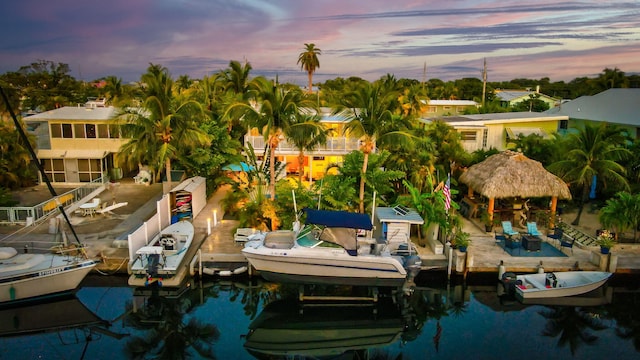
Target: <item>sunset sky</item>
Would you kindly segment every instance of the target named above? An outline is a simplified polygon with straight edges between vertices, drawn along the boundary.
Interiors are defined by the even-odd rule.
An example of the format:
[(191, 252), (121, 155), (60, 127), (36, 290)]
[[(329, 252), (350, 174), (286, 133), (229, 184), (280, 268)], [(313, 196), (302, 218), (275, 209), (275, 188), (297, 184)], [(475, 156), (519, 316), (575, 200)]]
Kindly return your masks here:
[(357, 76), (373, 81), (390, 72), (397, 78), (423, 79), (426, 64), (426, 78), (452, 80), (467, 77), (481, 78), (483, 59), (487, 61), (489, 81), (548, 77), (553, 81), (596, 76), (605, 68), (617, 68), (629, 74), (640, 73), (640, 0), (535, 1), (509, 0), (491, 1), (469, 0), (318, 0), (314, 1), (300, 0), (113, 0), (101, 1), (79, 0), (22, 0), (1, 2), (0, 73), (16, 70), (40, 59), (69, 64), (75, 78), (88, 81), (113, 74), (126, 82), (137, 81), (150, 63), (166, 66), (174, 78), (185, 74), (197, 79), (226, 68), (230, 60), (250, 61), (253, 75), (279, 76), (280, 82), (306, 83), (306, 75), (295, 62), (307, 43), (314, 43), (322, 52), (314, 82), (339, 77)]

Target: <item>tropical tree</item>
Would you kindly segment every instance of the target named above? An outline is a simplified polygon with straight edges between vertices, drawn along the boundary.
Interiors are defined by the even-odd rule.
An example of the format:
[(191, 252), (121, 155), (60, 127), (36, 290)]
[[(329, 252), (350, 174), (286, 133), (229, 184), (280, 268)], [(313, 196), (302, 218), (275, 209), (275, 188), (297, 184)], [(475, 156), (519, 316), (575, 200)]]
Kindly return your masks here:
[(263, 77), (257, 77), (251, 82), (250, 86), (255, 106), (246, 101), (236, 102), (227, 109), (227, 114), (241, 118), (250, 126), (260, 130), (269, 149), (270, 169), (269, 193), (273, 201), (275, 197), (275, 166), (276, 160), (275, 151), (287, 130), (298, 118), (303, 110), (315, 109), (315, 102), (305, 98), (297, 86), (286, 88), (274, 82)]
[(123, 121), (122, 128), (124, 135), (131, 139), (121, 147), (119, 153), (123, 160), (131, 165), (136, 164), (149, 164), (159, 175), (163, 165), (171, 189), (171, 160), (177, 158), (186, 151), (209, 144), (209, 139), (206, 133), (200, 129), (198, 122), (205, 118), (205, 113), (200, 103), (183, 97), (174, 98), (172, 91), (173, 82), (166, 68), (151, 64), (141, 79), (145, 86), (146, 97), (142, 108), (127, 107), (118, 118)]
[(285, 137), (293, 146), (299, 150), (298, 159), (298, 172), (299, 182), (302, 182), (304, 164), (304, 151), (313, 151), (321, 145), (326, 144), (328, 134), (331, 130), (326, 128), (320, 121), (320, 116), (316, 114), (306, 114), (303, 112), (293, 120), (289, 127), (284, 129), (284, 133)]
[(364, 202), (366, 178), (369, 156), (374, 150), (378, 141), (385, 141), (399, 143), (410, 143), (411, 134), (397, 125), (397, 121), (402, 118), (394, 115), (394, 103), (397, 104), (398, 92), (389, 89), (383, 83), (377, 82), (373, 84), (367, 83), (355, 91), (344, 96), (341, 103), (337, 107), (335, 112), (347, 117), (348, 121), (344, 129), (345, 134), (361, 139), (360, 151), (365, 155), (361, 171), (359, 192), (360, 202), (359, 211), (364, 214)]
[(608, 186), (625, 190), (629, 190), (629, 185), (625, 177), (626, 170), (619, 162), (630, 156), (630, 151), (624, 146), (627, 139), (618, 127), (602, 122), (599, 126), (586, 125), (577, 132), (569, 134), (561, 143), (561, 150), (564, 155), (562, 159), (551, 164), (548, 169), (570, 184), (575, 185), (581, 193), (579, 197), (579, 206), (578, 213), (571, 225), (578, 225), (584, 206), (588, 199), (589, 193), (594, 176), (606, 187)]
[(318, 57), (321, 53), (320, 49), (315, 47), (315, 43), (305, 43), (305, 48), (303, 52), (299, 54), (297, 64), (301, 64), (301, 69), (307, 71), (308, 77), (308, 93), (311, 94), (312, 92), (312, 82), (313, 74), (320, 65)]
[(606, 201), (606, 205), (599, 210), (599, 222), (606, 228), (615, 228), (616, 235), (619, 239), (620, 234), (631, 228), (633, 232), (634, 243), (638, 239), (638, 229), (640, 225), (640, 194), (631, 194), (627, 192), (618, 192), (615, 197)]

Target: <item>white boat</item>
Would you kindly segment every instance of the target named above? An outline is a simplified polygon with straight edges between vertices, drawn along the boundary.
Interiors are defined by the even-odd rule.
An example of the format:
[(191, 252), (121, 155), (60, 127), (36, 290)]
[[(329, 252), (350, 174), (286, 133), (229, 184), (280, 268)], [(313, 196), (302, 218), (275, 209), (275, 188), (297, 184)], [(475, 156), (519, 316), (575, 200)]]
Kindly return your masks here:
[(163, 280), (172, 278), (176, 276), (181, 266), (185, 265), (185, 257), (188, 252), (193, 240), (195, 230), (191, 222), (182, 220), (168, 226), (152, 239), (147, 245), (142, 247), (136, 251), (136, 256), (130, 268), (132, 278), (128, 283), (132, 283), (133, 279), (145, 279), (145, 285), (149, 285), (157, 280), (161, 286)]
[(70, 292), (76, 289), (83, 279), (98, 263), (81, 255), (82, 251), (74, 250), (75, 255), (58, 253), (18, 253), (14, 247), (0, 247), (0, 303), (10, 303), (45, 296), (51, 296)]
[[(0, 247), (0, 305), (12, 304), (46, 296), (53, 296), (71, 292), (75, 290), (87, 274), (96, 266), (97, 262), (88, 258), (82, 244), (77, 247), (66, 249), (59, 245), (55, 252), (37, 253), (19, 253), (14, 247)], [(13, 112), (3, 89), (0, 86), (0, 92), (12, 118), (19, 135), (28, 149), (35, 163), (40, 164), (21, 124)], [(57, 199), (57, 194), (51, 185), (42, 166), (37, 166), (47, 184), (52, 196)], [(58, 208), (69, 226), (73, 230), (72, 225), (62, 205), (58, 204)], [(75, 240), (80, 243), (74, 230)]]
[(612, 274), (608, 272), (596, 271), (568, 271), (564, 272), (557, 272), (517, 275), (515, 284), (516, 296), (521, 299), (529, 299), (552, 298), (572, 296), (583, 294), (596, 289), (603, 285), (609, 278)]
[(351, 352), (371, 350), (388, 346), (400, 341), (405, 330), (410, 329), (399, 309), (391, 304), (379, 304), (375, 313), (370, 306), (344, 306), (340, 304), (329, 306), (316, 306), (302, 309), (296, 302), (285, 299), (276, 301), (267, 305), (260, 314), (249, 326), (249, 331), (245, 338), (244, 348), (256, 358), (311, 358), (315, 359), (334, 358), (352, 358), (345, 356)]
[(372, 230), (372, 224), (369, 215), (337, 211), (331, 211), (306, 209), (307, 217), (306, 224), (300, 232), (286, 230), (274, 231), (250, 236), (253, 239), (247, 242), (242, 252), (252, 266), (266, 279), (271, 281), (318, 284), (371, 286), (402, 286), (407, 280), (411, 280), (420, 270), (421, 262), (414, 248), (409, 241), (405, 243), (395, 243), (379, 242), (375, 239), (359, 237), (358, 230)]

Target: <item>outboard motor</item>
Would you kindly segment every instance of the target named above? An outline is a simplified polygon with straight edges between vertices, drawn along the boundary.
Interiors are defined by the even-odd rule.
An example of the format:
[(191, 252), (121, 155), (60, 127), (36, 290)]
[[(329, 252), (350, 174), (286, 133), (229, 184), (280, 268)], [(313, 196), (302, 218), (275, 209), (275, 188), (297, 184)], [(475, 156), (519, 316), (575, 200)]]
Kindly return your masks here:
[(149, 276), (154, 277), (158, 277), (158, 273), (157, 270), (159, 265), (160, 259), (160, 255), (158, 254), (149, 254), (148, 257), (147, 272)]
[(405, 258), (405, 263), (404, 265), (407, 270), (410, 279), (411, 279), (415, 278), (418, 274), (420, 272), (422, 263), (420, 257), (416, 255), (412, 255)]
[(516, 279), (517, 281), (516, 274), (512, 272), (505, 272), (502, 276), (501, 281), (506, 295), (511, 296), (515, 296)]

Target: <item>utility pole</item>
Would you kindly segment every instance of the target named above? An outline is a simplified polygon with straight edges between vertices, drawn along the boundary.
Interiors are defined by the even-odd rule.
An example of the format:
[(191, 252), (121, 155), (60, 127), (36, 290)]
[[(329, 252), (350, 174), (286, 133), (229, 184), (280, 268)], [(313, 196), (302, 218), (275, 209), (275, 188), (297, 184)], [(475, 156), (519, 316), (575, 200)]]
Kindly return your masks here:
[(486, 58), (484, 58), (483, 73), (482, 71), (483, 83), (482, 102), (482, 108), (485, 109), (486, 90), (487, 76), (487, 71)]

